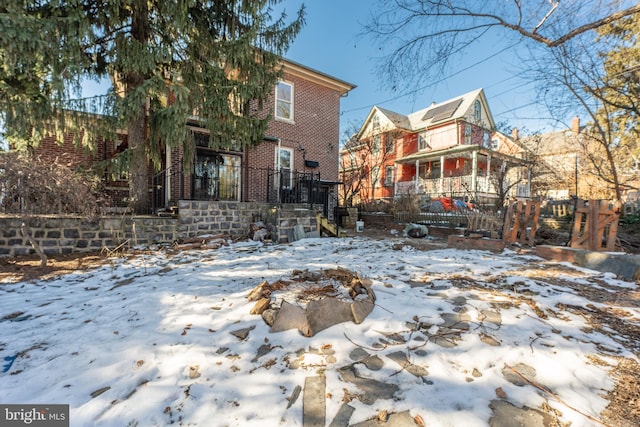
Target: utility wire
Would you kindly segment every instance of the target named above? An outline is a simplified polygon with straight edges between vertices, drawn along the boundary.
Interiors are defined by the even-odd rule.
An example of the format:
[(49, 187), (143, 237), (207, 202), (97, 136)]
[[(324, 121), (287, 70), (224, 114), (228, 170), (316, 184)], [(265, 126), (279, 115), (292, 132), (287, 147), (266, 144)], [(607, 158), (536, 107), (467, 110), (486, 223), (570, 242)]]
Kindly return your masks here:
[(493, 58), (510, 49), (518, 44), (514, 43), (485, 58), (474, 63), (452, 74), (429, 84), (393, 97), (377, 103), (342, 111), (341, 115), (352, 112), (371, 108), (376, 105), (380, 105), (417, 93), (433, 86), (441, 83), (476, 66), (488, 61)]

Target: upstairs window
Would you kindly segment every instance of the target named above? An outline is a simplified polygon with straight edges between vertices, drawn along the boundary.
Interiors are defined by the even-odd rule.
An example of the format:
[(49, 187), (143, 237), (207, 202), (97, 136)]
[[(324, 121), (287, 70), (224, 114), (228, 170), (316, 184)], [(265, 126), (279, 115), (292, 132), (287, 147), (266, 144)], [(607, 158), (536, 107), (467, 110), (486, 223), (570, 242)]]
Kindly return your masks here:
[(276, 96), (275, 115), (276, 119), (293, 122), (294, 118), (293, 109), (293, 86), (292, 84), (280, 81), (276, 86)]
[(380, 119), (377, 114), (373, 116), (372, 121), (372, 127), (374, 130), (378, 130), (380, 127)]
[(388, 186), (393, 186), (394, 182), (394, 167), (392, 166), (387, 166), (385, 167), (385, 171), (384, 186), (390, 187)]
[(424, 131), (419, 133), (418, 136), (418, 148), (419, 150), (423, 150), (430, 149), (429, 138), (427, 131), (426, 130)]
[(380, 134), (377, 134), (373, 136), (372, 143), (372, 152), (373, 154), (377, 154), (380, 153), (381, 145), (381, 138)]
[(471, 144), (472, 140), (472, 129), (471, 125), (467, 123), (464, 127), (464, 144), (468, 144), (467, 145)]
[(385, 136), (385, 152), (388, 153), (394, 153), (395, 151), (395, 141), (392, 134), (388, 132)]
[(479, 100), (476, 100), (474, 103), (474, 118), (478, 123), (481, 119), (481, 104)]

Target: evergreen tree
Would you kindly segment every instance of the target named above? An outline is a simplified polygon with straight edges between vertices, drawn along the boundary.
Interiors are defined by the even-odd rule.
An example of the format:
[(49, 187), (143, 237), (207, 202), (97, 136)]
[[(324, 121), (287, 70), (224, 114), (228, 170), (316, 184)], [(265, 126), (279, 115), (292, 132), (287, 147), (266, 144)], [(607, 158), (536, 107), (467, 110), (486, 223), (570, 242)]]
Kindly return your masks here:
[[(158, 169), (162, 146), (183, 146), (188, 154), (191, 146), (185, 126), (189, 116), (197, 116), (200, 124), (211, 132), (210, 144), (213, 149), (233, 144), (252, 145), (260, 142), (269, 116), (262, 113), (262, 103), (270, 94), (281, 72), (279, 62), (304, 23), (304, 6), (299, 9), (294, 19), (288, 20), (284, 11), (276, 13), (280, 0), (155, 0), (50, 0), (10, 2), (0, 7), (0, 121), (4, 121), (6, 139), (16, 147), (35, 146), (46, 133), (54, 133), (60, 139), (64, 132), (74, 131), (77, 141), (90, 147), (99, 137), (114, 138), (116, 129), (128, 129), (128, 150), (122, 155), (129, 160), (130, 194), (133, 209), (141, 213), (148, 205), (147, 179), (149, 161)], [(110, 77), (114, 84), (106, 96), (94, 99), (76, 99), (83, 80)], [(101, 113), (106, 115), (99, 120), (86, 113)]]

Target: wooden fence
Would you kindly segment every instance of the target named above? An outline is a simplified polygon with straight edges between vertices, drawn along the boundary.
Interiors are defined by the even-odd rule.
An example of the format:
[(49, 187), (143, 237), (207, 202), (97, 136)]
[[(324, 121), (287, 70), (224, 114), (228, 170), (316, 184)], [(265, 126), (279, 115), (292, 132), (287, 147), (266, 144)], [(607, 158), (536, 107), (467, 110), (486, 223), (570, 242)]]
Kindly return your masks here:
[(574, 224), (572, 229), (570, 247), (595, 251), (614, 251), (617, 237), (618, 222), (620, 215), (620, 204), (616, 202), (612, 202), (599, 200), (591, 200), (587, 202), (583, 200), (578, 200), (576, 206)]

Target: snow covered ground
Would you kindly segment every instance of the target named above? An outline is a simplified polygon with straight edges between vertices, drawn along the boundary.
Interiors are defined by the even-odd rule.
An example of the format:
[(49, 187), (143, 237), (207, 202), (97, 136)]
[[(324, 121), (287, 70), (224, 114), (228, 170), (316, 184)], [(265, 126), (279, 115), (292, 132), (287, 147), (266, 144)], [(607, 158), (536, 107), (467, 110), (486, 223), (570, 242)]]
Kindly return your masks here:
[[(619, 357), (635, 358), (621, 337), (592, 329), (584, 317), (566, 307), (604, 306), (586, 298), (575, 288), (588, 285), (604, 293), (636, 291), (636, 285), (602, 273), (549, 262), (507, 250), (501, 254), (449, 249), (422, 251), (406, 246), (399, 248), (395, 239), (377, 240), (356, 237), (339, 239), (304, 239), (288, 245), (269, 246), (253, 242), (238, 243), (213, 251), (158, 252), (115, 261), (92, 271), (62, 276), (48, 281), (0, 284), (0, 403), (70, 404), (71, 426), (161, 426), (170, 424), (200, 426), (301, 426), (303, 422), (303, 392), (296, 398), (296, 386), (304, 387), (306, 377), (326, 375), (326, 416), (328, 425), (345, 402), (354, 408), (349, 424), (359, 424), (385, 410), (389, 413), (409, 412), (429, 426), (485, 426), (496, 417), (496, 401), (543, 411), (572, 426), (594, 426), (609, 402), (604, 398), (614, 385), (609, 373)], [(263, 281), (288, 280), (293, 270), (318, 270), (343, 267), (372, 280), (378, 304), (362, 324), (340, 323), (308, 339), (295, 330), (272, 334), (260, 316), (248, 314), (253, 305), (245, 299), (249, 291)], [(624, 310), (632, 321), (640, 319), (638, 309), (628, 306)], [(378, 383), (378, 392), (362, 389)]]

